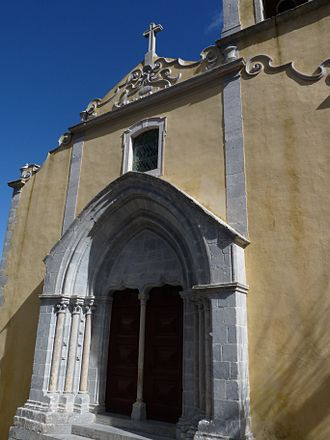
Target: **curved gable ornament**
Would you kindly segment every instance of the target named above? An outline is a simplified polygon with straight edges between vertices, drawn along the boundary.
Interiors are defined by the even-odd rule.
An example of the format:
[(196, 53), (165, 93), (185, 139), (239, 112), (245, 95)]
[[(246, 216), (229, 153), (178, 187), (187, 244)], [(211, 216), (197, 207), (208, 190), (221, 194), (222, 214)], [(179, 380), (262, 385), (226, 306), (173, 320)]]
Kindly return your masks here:
[(196, 61), (186, 61), (179, 58), (173, 59), (162, 57), (157, 57), (152, 64), (143, 64), (134, 69), (123, 82), (119, 84), (110, 96), (102, 99), (98, 98), (94, 99), (90, 102), (85, 110), (80, 113), (82, 122), (85, 122), (97, 116), (99, 109), (111, 103), (111, 109), (114, 110), (154, 94), (160, 91), (171, 87), (185, 80), (185, 71), (189, 71), (191, 77), (210, 70), (223, 63), (223, 58), (219, 49), (215, 46), (210, 46), (202, 50), (200, 55), (200, 59)]
[(291, 61), (283, 64), (278, 65), (274, 65), (272, 57), (268, 55), (264, 54), (260, 54), (246, 60), (246, 64), (244, 70), (247, 75), (251, 77), (255, 76), (261, 73), (261, 72), (270, 73), (286, 72), (288, 76), (291, 76), (292, 78), (304, 81), (314, 82), (318, 81), (323, 78), (327, 75), (327, 68), (330, 67), (330, 58), (323, 61), (316, 69), (313, 74), (307, 74), (300, 71), (296, 68), (294, 62)]
[[(95, 197), (77, 218), (46, 258), (46, 274), (43, 295), (91, 296), (106, 295), (106, 290), (115, 284), (109, 275), (118, 258), (122, 258), (123, 250), (129, 241), (142, 232), (147, 231), (153, 234), (166, 249), (170, 249), (180, 268), (181, 276), (175, 275), (173, 280), (166, 280), (166, 262), (159, 261), (164, 264), (164, 271), (158, 270), (159, 280), (153, 278), (150, 283), (181, 282), (184, 289), (190, 289), (197, 285), (208, 285), (233, 281), (232, 266), (232, 248), (234, 244), (244, 248), (248, 243), (247, 239), (203, 207), (193, 199), (169, 183), (155, 177), (141, 173), (129, 172), (116, 180)], [(130, 273), (128, 286), (133, 287), (134, 281)], [(117, 283), (125, 285), (125, 279), (121, 278)], [(137, 286), (140, 290), (145, 287), (143, 283)]]

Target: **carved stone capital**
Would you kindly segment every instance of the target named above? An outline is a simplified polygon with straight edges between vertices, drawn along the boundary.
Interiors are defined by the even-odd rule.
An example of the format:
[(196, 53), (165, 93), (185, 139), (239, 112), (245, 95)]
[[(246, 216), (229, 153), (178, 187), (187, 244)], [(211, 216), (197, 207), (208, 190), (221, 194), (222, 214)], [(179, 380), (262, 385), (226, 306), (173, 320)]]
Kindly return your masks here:
[(72, 298), (71, 303), (71, 311), (72, 315), (77, 315), (81, 313), (84, 303), (84, 299), (82, 298), (74, 297), (76, 298)]
[(91, 315), (96, 307), (94, 303), (94, 298), (89, 298), (85, 300), (85, 304), (84, 304), (83, 308), (85, 315)]
[(65, 313), (68, 308), (69, 302), (66, 300), (62, 300), (62, 301), (56, 304), (55, 306), (55, 310), (56, 314)]

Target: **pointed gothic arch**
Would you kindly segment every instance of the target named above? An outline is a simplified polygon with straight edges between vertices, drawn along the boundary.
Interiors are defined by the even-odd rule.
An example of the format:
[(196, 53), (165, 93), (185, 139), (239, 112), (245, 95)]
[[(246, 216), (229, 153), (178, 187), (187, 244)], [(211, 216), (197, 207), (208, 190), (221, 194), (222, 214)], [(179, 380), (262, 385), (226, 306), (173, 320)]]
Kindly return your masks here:
[(229, 257), (231, 243), (235, 243), (244, 247), (248, 243), (246, 239), (186, 194), (167, 182), (142, 173), (130, 172), (117, 179), (94, 198), (78, 217), (46, 258), (47, 273), (45, 280), (44, 294), (60, 293), (71, 296), (76, 295), (90, 296), (95, 294), (96, 278), (106, 261), (114, 260), (121, 247), (140, 230), (151, 230), (166, 242), (173, 250), (180, 262), (185, 289), (196, 285), (230, 281), (230, 275), (227, 271), (231, 263), (225, 259)]

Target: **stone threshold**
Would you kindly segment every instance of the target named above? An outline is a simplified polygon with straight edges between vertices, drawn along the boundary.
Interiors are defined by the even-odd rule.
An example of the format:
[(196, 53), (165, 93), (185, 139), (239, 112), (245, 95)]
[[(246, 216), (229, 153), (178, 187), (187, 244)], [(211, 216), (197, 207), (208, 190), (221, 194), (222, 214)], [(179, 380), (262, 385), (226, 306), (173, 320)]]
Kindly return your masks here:
[(91, 424), (85, 425), (72, 425), (72, 436), (74, 435), (77, 437), (76, 440), (82, 440), (85, 438), (96, 440), (174, 440), (175, 437), (162, 436), (162, 435), (155, 433), (136, 432), (128, 428), (121, 428), (115, 427), (110, 425), (102, 424), (96, 422)]
[(101, 414), (97, 414), (95, 422), (96, 424), (105, 425), (128, 430), (132, 432), (142, 432), (145, 434), (157, 434), (157, 435), (169, 438), (175, 438), (176, 434), (176, 424), (165, 422), (158, 421), (154, 420), (145, 420), (139, 421), (133, 420), (128, 416), (121, 415), (110, 413), (105, 413)]

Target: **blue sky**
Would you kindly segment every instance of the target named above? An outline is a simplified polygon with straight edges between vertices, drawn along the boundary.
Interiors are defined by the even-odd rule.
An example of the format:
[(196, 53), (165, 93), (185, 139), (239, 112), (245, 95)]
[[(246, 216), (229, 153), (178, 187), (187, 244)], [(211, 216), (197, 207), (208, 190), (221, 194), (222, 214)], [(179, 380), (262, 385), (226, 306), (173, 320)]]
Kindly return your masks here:
[(157, 38), (157, 53), (161, 56), (193, 60), (198, 59), (201, 50), (219, 38), (221, 29), (221, 0), (209, 0), (205, 2), (194, 0), (152, 0), (129, 1), (99, 0), (90, 1), (82, 0), (42, 0), (14, 0), (2, 2), (0, 21), (0, 92), (1, 97), (0, 116), (1, 124), (0, 149), (0, 253), (2, 248), (11, 196), (11, 190), (6, 183), (19, 177), (19, 168), (27, 162), (42, 164), (48, 151), (56, 147), (58, 138), (70, 126), (79, 122), (79, 114), (93, 98), (103, 96), (130, 70), (142, 60), (147, 47), (147, 40), (141, 36), (151, 21), (163, 24), (164, 30)]

